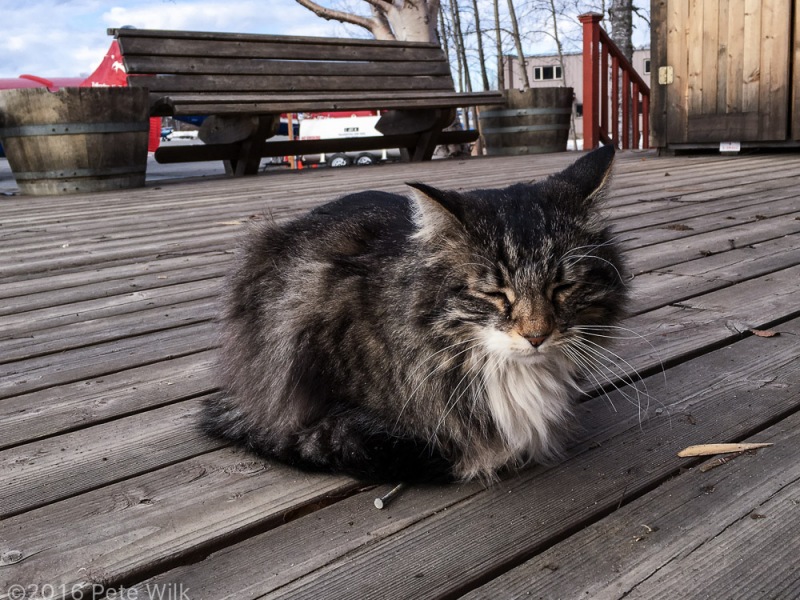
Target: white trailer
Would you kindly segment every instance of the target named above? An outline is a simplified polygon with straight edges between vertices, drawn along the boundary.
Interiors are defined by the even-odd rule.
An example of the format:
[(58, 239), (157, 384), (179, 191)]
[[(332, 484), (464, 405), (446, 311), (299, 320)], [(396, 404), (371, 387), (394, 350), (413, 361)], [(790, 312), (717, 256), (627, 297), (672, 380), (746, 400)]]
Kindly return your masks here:
[[(299, 130), (299, 139), (304, 140), (347, 138), (381, 136), (382, 134), (374, 128), (381, 116), (378, 115), (363, 116), (305, 118), (300, 121)], [(390, 150), (384, 149), (370, 152), (353, 152), (328, 154), (306, 155), (302, 157), (304, 164), (326, 164), (331, 167), (344, 167), (352, 164), (361, 165), (368, 165), (400, 157), (399, 149)]]

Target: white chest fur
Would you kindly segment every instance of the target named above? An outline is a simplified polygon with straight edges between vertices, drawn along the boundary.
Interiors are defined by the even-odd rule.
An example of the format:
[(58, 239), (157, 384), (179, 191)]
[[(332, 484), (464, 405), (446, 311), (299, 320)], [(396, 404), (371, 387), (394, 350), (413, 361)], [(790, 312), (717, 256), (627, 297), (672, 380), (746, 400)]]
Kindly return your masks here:
[(554, 432), (570, 413), (570, 397), (576, 388), (571, 365), (564, 356), (554, 356), (533, 364), (509, 360), (498, 363), (488, 362), (483, 368), (482, 374), (487, 402), (496, 424), (511, 454), (519, 459), (528, 460), (540, 460), (550, 458), (558, 452), (558, 442)]

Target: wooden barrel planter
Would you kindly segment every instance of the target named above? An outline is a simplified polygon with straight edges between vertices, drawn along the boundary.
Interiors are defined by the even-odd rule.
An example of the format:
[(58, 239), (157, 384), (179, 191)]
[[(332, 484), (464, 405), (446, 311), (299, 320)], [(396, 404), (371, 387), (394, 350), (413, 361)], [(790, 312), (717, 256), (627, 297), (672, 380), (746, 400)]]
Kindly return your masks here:
[(143, 88), (112, 87), (64, 88), (56, 92), (41, 88), (0, 91), (0, 136), (11, 168), (21, 192), (32, 195), (51, 195), (112, 190), (143, 186), (145, 181), (149, 125), (148, 116), (148, 91)]
[(501, 108), (480, 111), (481, 132), (489, 155), (523, 155), (566, 151), (569, 134), (573, 100), (573, 87), (547, 87), (524, 90), (505, 90), (506, 105)]

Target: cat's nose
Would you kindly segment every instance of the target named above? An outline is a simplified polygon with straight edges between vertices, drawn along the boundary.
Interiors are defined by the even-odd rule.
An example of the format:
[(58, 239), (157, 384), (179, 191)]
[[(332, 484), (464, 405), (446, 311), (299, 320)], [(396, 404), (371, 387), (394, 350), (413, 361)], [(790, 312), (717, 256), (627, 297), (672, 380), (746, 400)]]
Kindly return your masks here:
[(532, 346), (536, 348), (542, 345), (546, 340), (549, 336), (549, 333), (541, 334), (538, 333), (534, 334), (525, 336), (525, 338)]

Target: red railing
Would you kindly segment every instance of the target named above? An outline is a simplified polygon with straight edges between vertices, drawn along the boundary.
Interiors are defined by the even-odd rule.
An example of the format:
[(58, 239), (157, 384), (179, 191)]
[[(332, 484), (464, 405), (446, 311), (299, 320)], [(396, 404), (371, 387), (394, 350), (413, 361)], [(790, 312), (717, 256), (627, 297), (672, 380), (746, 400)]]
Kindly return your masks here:
[[(596, 148), (601, 141), (605, 144), (613, 143), (620, 148), (649, 148), (649, 117), (650, 89), (600, 25), (603, 18), (599, 13), (588, 13), (578, 17), (583, 26), (583, 133), (585, 149)], [(639, 116), (641, 111), (641, 127)]]

